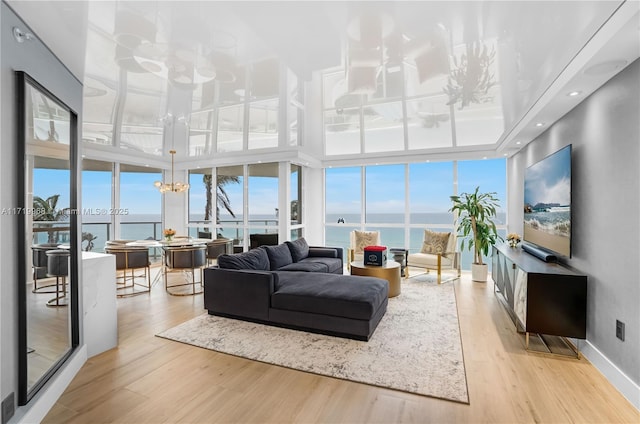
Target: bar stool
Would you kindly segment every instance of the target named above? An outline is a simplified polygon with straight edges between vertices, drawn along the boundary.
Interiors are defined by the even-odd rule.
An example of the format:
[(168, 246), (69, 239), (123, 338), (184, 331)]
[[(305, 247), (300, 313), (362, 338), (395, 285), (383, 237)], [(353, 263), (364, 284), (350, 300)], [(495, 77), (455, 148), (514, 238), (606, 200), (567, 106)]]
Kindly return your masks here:
[(38, 277), (42, 278), (47, 273), (47, 257), (46, 252), (50, 250), (54, 250), (58, 249), (58, 243), (44, 243), (40, 244), (31, 245), (32, 253), (33, 286), (32, 291), (34, 293), (55, 293), (56, 291), (52, 289), (52, 286), (46, 285), (38, 287)]
[[(151, 287), (149, 253), (148, 248), (144, 247), (126, 247), (121, 245), (117, 247), (107, 246), (104, 253), (116, 255), (116, 271), (122, 271), (122, 276), (116, 278), (117, 290), (124, 290), (116, 295), (119, 297), (123, 297), (136, 295), (146, 293), (150, 293)], [(145, 272), (141, 275), (135, 275), (135, 271), (142, 268)], [(142, 277), (146, 279), (146, 284), (138, 282), (136, 278)], [(122, 282), (117, 282), (118, 278), (122, 278)], [(131, 276), (127, 275), (130, 270)]]
[[(166, 292), (171, 295), (180, 296), (193, 295), (202, 293), (203, 279), (203, 269), (206, 264), (206, 251), (207, 247), (204, 245), (197, 245), (195, 246), (173, 247), (164, 247), (165, 256), (164, 267), (164, 280)], [(191, 282), (168, 285), (168, 273), (174, 271), (191, 272)], [(170, 289), (183, 286), (190, 286), (192, 287), (191, 292), (179, 292), (171, 291)], [(197, 268), (200, 272), (200, 289), (196, 290), (196, 283), (195, 272)]]
[(47, 276), (52, 277), (56, 277), (56, 297), (47, 301), (47, 306), (56, 307), (68, 305), (66, 286), (66, 278), (68, 275), (68, 265), (70, 253), (68, 250), (58, 249), (53, 250), (49, 250), (46, 252), (47, 260)]

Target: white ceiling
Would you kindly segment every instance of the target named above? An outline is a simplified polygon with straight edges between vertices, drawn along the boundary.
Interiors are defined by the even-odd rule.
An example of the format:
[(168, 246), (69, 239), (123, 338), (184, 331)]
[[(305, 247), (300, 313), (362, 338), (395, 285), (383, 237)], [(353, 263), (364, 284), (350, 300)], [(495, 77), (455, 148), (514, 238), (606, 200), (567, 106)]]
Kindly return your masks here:
[[(344, 45), (348, 37), (366, 39), (368, 34), (359, 31), (360, 18), (375, 13), (383, 17), (383, 31), (399, 31), (404, 37), (406, 51), (411, 42), (433, 38), (438, 31), (444, 34), (451, 49), (473, 40), (495, 40), (499, 54), (497, 68), (501, 97), (504, 131), (493, 146), (497, 154), (511, 154), (525, 145), (617, 73), (640, 56), (640, 1), (555, 1), (447, 2), (425, 1), (401, 2), (360, 2), (308, 1), (287, 2), (147, 1), (28, 1), (8, 0), (9, 4), (81, 81), (99, 82), (117, 88), (119, 67), (114, 63), (115, 46), (129, 35), (143, 37), (145, 22), (153, 24), (156, 40), (171, 45), (199, 45), (229, 54), (236, 63), (245, 64), (268, 58), (277, 57), (303, 79), (309, 80), (314, 71), (344, 66)], [(137, 89), (157, 89), (157, 80), (143, 77), (149, 73), (136, 76)], [(141, 17), (146, 21), (122, 21), (122, 11)], [(573, 97), (566, 95), (572, 90), (580, 93)]]

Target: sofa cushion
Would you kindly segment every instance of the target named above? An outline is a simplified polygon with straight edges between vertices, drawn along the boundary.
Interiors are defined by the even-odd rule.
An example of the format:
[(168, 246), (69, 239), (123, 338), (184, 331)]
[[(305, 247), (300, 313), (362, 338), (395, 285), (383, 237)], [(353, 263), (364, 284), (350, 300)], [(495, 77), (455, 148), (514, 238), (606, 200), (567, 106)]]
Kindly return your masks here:
[[(430, 268), (434, 269), (438, 267), (437, 266), (438, 255), (434, 254), (426, 254), (417, 252), (419, 253), (408, 254), (408, 264), (411, 266), (423, 268)], [(443, 255), (441, 258), (441, 268), (453, 268), (453, 260)]]
[(343, 256), (338, 253), (338, 248), (326, 247), (309, 247), (308, 257), (322, 257), (337, 258)]
[(388, 297), (388, 281), (379, 278), (319, 273), (289, 272), (278, 271), (278, 280), (274, 287), (274, 292), (271, 297), (271, 308), (313, 313), (322, 315), (337, 316), (355, 319), (369, 320)]
[(341, 259), (336, 258), (322, 257), (308, 257), (299, 262), (303, 264), (312, 263), (323, 264), (325, 267), (325, 271), (322, 272), (336, 273), (338, 271), (342, 272), (343, 263)]
[(304, 238), (300, 238), (293, 241), (285, 241), (285, 243), (288, 247), (290, 251), (292, 258), (293, 262), (298, 262), (302, 259), (306, 258), (309, 254), (309, 246)]
[(274, 246), (263, 246), (267, 253), (269, 259), (271, 270), (277, 270), (282, 267), (294, 263), (288, 246), (285, 243)]
[(301, 262), (295, 262), (284, 266), (278, 269), (280, 271), (293, 271), (316, 272), (324, 272), (322, 273), (330, 272), (328, 268), (327, 264), (320, 262), (313, 262), (305, 260)]
[(232, 269), (236, 269), (240, 270), (244, 269), (255, 270), (270, 270), (270, 262), (266, 251), (262, 248), (256, 248), (258, 249), (253, 249), (246, 252), (235, 254), (223, 254), (218, 256), (217, 263), (219, 268)]

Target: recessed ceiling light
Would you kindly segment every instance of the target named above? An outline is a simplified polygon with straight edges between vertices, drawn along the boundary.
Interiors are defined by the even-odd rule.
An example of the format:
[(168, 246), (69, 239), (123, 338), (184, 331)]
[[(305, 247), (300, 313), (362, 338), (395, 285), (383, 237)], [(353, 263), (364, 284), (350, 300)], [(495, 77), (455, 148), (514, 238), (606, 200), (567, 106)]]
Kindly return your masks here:
[(572, 91), (568, 93), (567, 92), (567, 96), (571, 97), (575, 97), (581, 95), (582, 93), (582, 91)]
[(505, 153), (503, 155), (504, 157), (508, 157), (506, 156), (509, 154)]
[(522, 142), (518, 141), (517, 140), (516, 145), (521, 145), (521, 143)]
[(595, 76), (604, 75), (622, 69), (628, 62), (625, 60), (612, 60), (596, 64), (591, 66), (584, 71), (585, 75)]
[(542, 127), (546, 124), (543, 122), (538, 122), (534, 125), (537, 127)]
[(483, 160), (486, 160), (487, 158), (487, 156), (485, 156), (484, 155)]

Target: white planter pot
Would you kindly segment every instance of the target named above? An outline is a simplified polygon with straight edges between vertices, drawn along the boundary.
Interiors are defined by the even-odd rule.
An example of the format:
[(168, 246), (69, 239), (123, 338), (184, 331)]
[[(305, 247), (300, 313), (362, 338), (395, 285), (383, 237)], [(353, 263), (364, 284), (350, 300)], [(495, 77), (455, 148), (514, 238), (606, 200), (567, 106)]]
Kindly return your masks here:
[(472, 280), (478, 282), (485, 282), (487, 281), (488, 271), (488, 265), (486, 264), (473, 264), (471, 265), (472, 275)]

